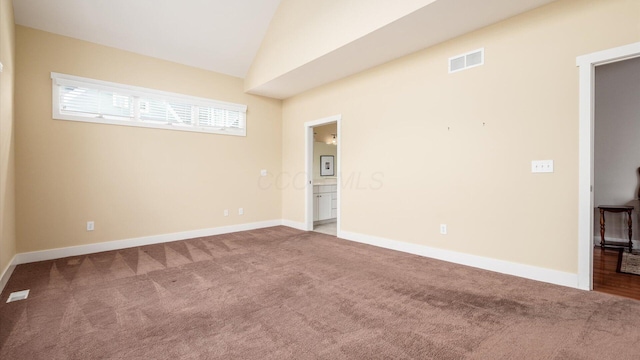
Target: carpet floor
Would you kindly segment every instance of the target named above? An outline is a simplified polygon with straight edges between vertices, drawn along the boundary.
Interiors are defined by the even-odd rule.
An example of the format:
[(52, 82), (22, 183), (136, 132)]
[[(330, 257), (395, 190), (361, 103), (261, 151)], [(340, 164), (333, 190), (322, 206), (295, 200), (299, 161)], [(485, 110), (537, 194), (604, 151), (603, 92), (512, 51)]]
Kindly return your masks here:
[[(21, 265), (17, 267), (2, 294), (0, 305), (0, 359), (418, 359), (638, 359), (640, 355), (640, 301), (566, 288), (346, 241), (322, 234), (283, 227), (270, 228)], [(29, 299), (5, 304), (9, 292), (30, 289)]]

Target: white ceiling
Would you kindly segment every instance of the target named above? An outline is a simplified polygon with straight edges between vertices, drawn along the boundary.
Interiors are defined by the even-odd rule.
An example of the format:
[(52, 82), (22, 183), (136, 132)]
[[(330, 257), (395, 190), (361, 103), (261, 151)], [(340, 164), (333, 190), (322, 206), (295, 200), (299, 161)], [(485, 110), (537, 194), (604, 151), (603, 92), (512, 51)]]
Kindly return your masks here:
[(314, 134), (314, 139), (316, 142), (320, 142), (328, 144), (332, 142), (334, 133), (337, 136), (337, 126), (336, 122), (331, 124), (325, 125), (313, 128)]
[(16, 24), (25, 26), (183, 64), (244, 78), (257, 52), (271, 20), (281, 0), (90, 0), (13, 0)]
[[(273, 16), (281, 0), (13, 0), (17, 24), (204, 69), (244, 78), (258, 50)], [(313, 88), (359, 72), (549, 3), (556, 0), (439, 0), (363, 37), (248, 91), (250, 93), (283, 99)]]

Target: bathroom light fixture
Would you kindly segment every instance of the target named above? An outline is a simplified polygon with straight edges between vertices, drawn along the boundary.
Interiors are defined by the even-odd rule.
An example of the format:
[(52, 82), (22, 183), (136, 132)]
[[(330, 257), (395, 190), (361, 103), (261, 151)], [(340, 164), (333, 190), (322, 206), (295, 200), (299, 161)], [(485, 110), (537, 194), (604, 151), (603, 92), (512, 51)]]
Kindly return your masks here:
[(333, 145), (337, 145), (336, 136), (336, 134), (332, 134), (333, 138), (332, 143)]

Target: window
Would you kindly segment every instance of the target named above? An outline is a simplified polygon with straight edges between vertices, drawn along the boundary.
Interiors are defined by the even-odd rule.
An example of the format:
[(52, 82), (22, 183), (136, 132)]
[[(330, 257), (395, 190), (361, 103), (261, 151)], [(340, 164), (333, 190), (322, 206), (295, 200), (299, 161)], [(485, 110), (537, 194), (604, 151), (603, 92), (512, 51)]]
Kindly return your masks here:
[(57, 119), (166, 129), (246, 136), (246, 105), (236, 104), (120, 84), (56, 73), (51, 73), (53, 90), (53, 118)]

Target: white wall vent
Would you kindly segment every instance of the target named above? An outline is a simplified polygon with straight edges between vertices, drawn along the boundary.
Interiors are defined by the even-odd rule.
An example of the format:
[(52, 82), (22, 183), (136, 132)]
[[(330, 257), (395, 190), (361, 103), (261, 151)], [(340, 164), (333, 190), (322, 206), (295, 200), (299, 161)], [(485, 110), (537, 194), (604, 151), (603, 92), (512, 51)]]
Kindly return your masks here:
[(22, 291), (14, 292), (10, 294), (7, 300), (7, 303), (9, 303), (14, 301), (23, 300), (27, 298), (30, 290), (24, 290)]
[(484, 65), (484, 48), (476, 50), (449, 58), (449, 73), (452, 73), (467, 69), (474, 67)]

